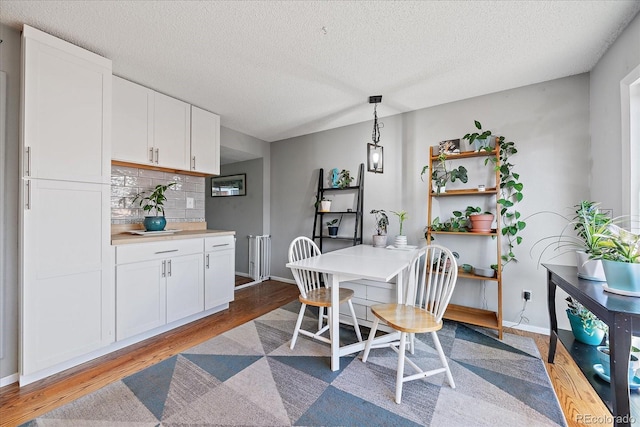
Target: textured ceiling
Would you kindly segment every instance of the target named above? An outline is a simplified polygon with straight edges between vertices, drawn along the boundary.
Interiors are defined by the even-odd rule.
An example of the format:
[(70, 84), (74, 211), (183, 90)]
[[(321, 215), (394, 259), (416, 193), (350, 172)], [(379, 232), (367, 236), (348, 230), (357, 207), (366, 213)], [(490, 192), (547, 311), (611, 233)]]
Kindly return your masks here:
[(368, 95), (383, 94), (383, 101), (377, 111), (381, 117), (589, 71), (640, 9), (640, 1), (220, 1), (0, 1), (0, 22), (17, 29), (30, 25), (111, 59), (115, 74), (220, 114), (222, 125), (269, 142), (373, 119)]

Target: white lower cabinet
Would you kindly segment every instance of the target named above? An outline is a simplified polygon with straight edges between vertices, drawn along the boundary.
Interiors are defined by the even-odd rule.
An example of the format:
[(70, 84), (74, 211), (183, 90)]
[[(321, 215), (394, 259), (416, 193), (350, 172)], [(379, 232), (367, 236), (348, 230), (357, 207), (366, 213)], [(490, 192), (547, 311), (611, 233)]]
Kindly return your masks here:
[(167, 317), (167, 324), (202, 311), (204, 310), (204, 283), (203, 258), (201, 253), (193, 255), (173, 258), (166, 261), (166, 281), (167, 307), (166, 311)]
[(116, 340), (120, 341), (168, 325), (204, 312), (229, 303), (234, 296), (235, 256), (235, 237), (230, 235), (212, 237), (120, 245), (115, 248), (116, 306)]
[(203, 311), (204, 301), (203, 239), (187, 239), (182, 240), (125, 245), (116, 247), (116, 340), (122, 340)]
[(205, 237), (205, 309), (210, 309), (228, 303), (234, 299), (235, 274), (235, 236)]

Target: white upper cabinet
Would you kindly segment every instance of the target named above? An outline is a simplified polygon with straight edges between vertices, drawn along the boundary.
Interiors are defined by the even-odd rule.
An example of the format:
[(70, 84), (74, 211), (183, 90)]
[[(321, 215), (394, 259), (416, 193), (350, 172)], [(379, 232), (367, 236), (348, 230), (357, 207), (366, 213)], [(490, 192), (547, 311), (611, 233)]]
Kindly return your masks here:
[(147, 88), (113, 75), (113, 121), (112, 144), (112, 159), (129, 162), (144, 164), (153, 164), (154, 160), (153, 154), (153, 118), (152, 113), (153, 91)]
[(191, 105), (191, 170), (219, 176), (220, 170), (220, 117), (213, 113), (206, 111)]
[(220, 116), (113, 75), (113, 126), (112, 159), (119, 161), (215, 175), (219, 174), (220, 164)]
[(100, 183), (108, 183), (110, 179), (112, 78), (111, 73), (111, 61), (28, 26), (23, 27), (23, 132), (22, 173), (24, 177)]
[(153, 122), (154, 142), (154, 151), (155, 161), (157, 165), (182, 170), (189, 170), (190, 162), (189, 158), (190, 154), (190, 105), (186, 103), (159, 93), (155, 91), (154, 96), (154, 118)]

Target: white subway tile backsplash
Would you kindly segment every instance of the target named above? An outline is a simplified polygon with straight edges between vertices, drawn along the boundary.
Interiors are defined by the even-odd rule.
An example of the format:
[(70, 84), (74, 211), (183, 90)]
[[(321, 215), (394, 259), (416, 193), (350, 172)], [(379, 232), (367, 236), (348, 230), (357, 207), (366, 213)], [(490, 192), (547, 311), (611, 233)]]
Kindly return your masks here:
[[(164, 205), (165, 215), (168, 222), (205, 222), (204, 208), (205, 204), (204, 190), (205, 186), (205, 178), (173, 173), (119, 166), (112, 166), (111, 189), (111, 224), (133, 224), (142, 223), (146, 212), (141, 209), (138, 202), (133, 203), (134, 196), (140, 192), (152, 190), (156, 185), (175, 182), (178, 184), (164, 194), (167, 198)], [(195, 198), (195, 209), (186, 209), (186, 197)]]

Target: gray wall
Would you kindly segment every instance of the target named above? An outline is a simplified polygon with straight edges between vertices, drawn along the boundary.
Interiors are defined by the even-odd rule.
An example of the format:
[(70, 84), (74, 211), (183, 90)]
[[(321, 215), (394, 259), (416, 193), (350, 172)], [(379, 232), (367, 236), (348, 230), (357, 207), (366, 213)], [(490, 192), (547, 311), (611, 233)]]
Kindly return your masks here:
[[(592, 142), (591, 149), (591, 174), (590, 185), (592, 199), (602, 202), (602, 206), (614, 209), (614, 215), (617, 216), (630, 213), (628, 202), (631, 189), (630, 184), (635, 183), (636, 198), (640, 180), (638, 176), (631, 177), (628, 170), (630, 155), (628, 146), (623, 149), (623, 138), (621, 110), (621, 81), (633, 70), (640, 65), (640, 13), (627, 27), (590, 73), (591, 79), (590, 91), (591, 95), (590, 129)], [(640, 138), (636, 137), (635, 144), (635, 157), (636, 165), (640, 164), (638, 147)], [(638, 123), (640, 118), (636, 116), (630, 119)]]
[(246, 174), (246, 196), (218, 197), (211, 197), (211, 177), (206, 178), (205, 204), (207, 229), (236, 230), (236, 272), (249, 274), (248, 261), (248, 235), (263, 235), (263, 217), (262, 213), (264, 201), (263, 182), (263, 158), (251, 160), (221, 166), (221, 175)]
[(3, 41), (0, 45), (0, 69), (6, 73), (7, 83), (7, 106), (6, 129), (0, 130), (5, 132), (5, 141), (4, 154), (0, 159), (4, 158), (4, 164), (0, 164), (0, 175), (2, 175), (0, 189), (3, 193), (4, 204), (0, 205), (3, 211), (2, 234), (2, 252), (4, 258), (0, 268), (0, 385), (4, 385), (2, 379), (17, 373), (18, 367), (18, 246), (18, 228), (19, 142), (20, 82), (20, 33), (0, 24), (0, 37)]
[[(461, 137), (473, 129), (474, 118), (483, 123), (484, 127), (517, 143), (519, 152), (512, 160), (525, 186), (524, 199), (518, 208), (525, 217), (539, 211), (550, 210), (564, 213), (579, 200), (589, 197), (588, 177), (589, 165), (589, 76), (584, 74), (384, 118), (381, 139), (385, 155), (385, 174), (366, 173), (364, 209), (406, 210), (410, 214), (405, 226), (410, 244), (424, 244), (423, 230), (426, 225), (428, 182), (421, 182), (420, 171), (428, 163), (429, 147), (439, 141)], [(272, 272), (274, 276), (292, 277), (285, 265), (288, 243), (298, 235), (310, 235), (313, 224), (313, 205), (318, 168), (345, 168), (355, 171), (359, 163), (365, 161), (365, 147), (371, 134), (372, 121), (272, 143), (272, 215), (273, 253)], [(503, 274), (504, 321), (517, 323), (522, 306), (521, 293), (524, 288), (534, 291), (526, 313), (532, 325), (540, 327), (547, 324), (545, 272), (529, 254), (532, 244), (542, 237), (559, 232), (563, 224), (533, 217), (522, 235), (526, 241), (516, 250), (520, 263), (508, 265)], [(487, 283), (485, 291), (477, 282), (467, 283), (461, 282), (454, 302), (478, 305), (485, 298), (489, 309), (495, 309), (495, 286)], [(373, 215), (365, 214), (364, 241), (370, 243), (373, 230)], [(486, 251), (478, 242), (474, 250), (468, 250), (465, 255), (471, 258)], [(457, 241), (445, 242), (457, 250), (473, 243)], [(399, 226), (395, 218), (391, 217), (390, 236), (397, 234)], [(464, 199), (459, 206), (463, 211), (468, 202)], [(377, 111), (384, 112), (384, 102)], [(572, 263), (572, 259), (555, 259)]]

